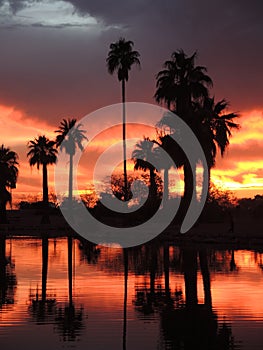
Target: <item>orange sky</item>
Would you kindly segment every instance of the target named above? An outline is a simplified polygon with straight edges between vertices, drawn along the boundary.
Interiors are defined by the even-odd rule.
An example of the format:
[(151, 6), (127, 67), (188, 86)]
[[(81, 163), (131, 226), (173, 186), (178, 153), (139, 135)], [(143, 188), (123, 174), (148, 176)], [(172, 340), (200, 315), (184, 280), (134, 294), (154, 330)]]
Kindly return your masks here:
[[(242, 112), (239, 121), (241, 129), (233, 134), (230, 146), (224, 158), (218, 157), (216, 162), (216, 166), (212, 171), (212, 181), (216, 184), (232, 191), (239, 197), (252, 197), (263, 192), (263, 161), (261, 156), (263, 149), (263, 135), (261, 131), (261, 126), (263, 129), (263, 113), (260, 109)], [(14, 203), (29, 196), (41, 195), (41, 188), (42, 173), (35, 168), (30, 169), (26, 156), (27, 149), (26, 146), (27, 142), (37, 136), (44, 134), (51, 138), (55, 137), (54, 131), (55, 127), (48, 124), (43, 121), (39, 121), (35, 118), (24, 118), (23, 113), (13, 108), (0, 106), (0, 120), (1, 142), (18, 153), (20, 166), (17, 187), (13, 192)], [(100, 153), (103, 147), (108, 146), (115, 140), (114, 133), (118, 133), (122, 130), (117, 128), (114, 132), (111, 130), (93, 142), (86, 151), (85, 166), (82, 168), (82, 161), (78, 170), (78, 179), (81, 183), (81, 189), (90, 188), (91, 169)], [(127, 137), (141, 137), (149, 135), (150, 129), (136, 128)], [(49, 176), (50, 190), (53, 191), (53, 167), (49, 167)], [(107, 173), (105, 164), (105, 176)]]

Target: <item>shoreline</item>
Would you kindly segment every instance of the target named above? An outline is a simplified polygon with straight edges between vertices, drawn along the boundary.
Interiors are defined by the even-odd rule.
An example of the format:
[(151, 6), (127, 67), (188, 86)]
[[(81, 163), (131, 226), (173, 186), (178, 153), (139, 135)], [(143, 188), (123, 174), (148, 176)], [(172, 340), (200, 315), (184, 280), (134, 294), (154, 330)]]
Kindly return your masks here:
[[(231, 247), (246, 247), (253, 250), (253, 247), (263, 247), (263, 219), (258, 219), (243, 217), (235, 218), (235, 223), (234, 232), (229, 232), (229, 222), (218, 222), (210, 223), (202, 222), (195, 225), (186, 233), (180, 234), (180, 226), (175, 224), (169, 226), (154, 239), (163, 242), (180, 245), (196, 245), (200, 244), (205, 245), (221, 245), (231, 249)], [(0, 224), (0, 235), (4, 235), (9, 238), (16, 237), (20, 237), (41, 238), (44, 234), (51, 238), (64, 237), (70, 236), (86, 240), (73, 230), (68, 224), (60, 213), (56, 215), (50, 214), (50, 223), (46, 224), (41, 224), (42, 214), (26, 210), (14, 210), (8, 212), (9, 224)]]

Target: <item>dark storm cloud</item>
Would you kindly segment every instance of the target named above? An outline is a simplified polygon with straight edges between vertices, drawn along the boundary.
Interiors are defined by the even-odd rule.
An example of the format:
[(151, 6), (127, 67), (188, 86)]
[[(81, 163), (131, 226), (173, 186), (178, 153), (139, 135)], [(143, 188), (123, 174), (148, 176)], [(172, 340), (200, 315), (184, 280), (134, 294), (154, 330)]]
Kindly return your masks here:
[[(64, 115), (75, 115), (79, 117), (92, 110), (119, 101), (120, 88), (116, 77), (110, 77), (107, 72), (105, 61), (110, 43), (122, 36), (135, 41), (135, 47), (141, 54), (142, 71), (133, 70), (128, 85), (128, 99), (135, 101), (154, 102), (155, 75), (161, 68), (163, 63), (175, 49), (183, 48), (189, 54), (198, 49), (198, 64), (205, 65), (214, 82), (216, 98), (226, 97), (236, 111), (262, 106), (263, 74), (262, 70), (263, 52), (262, 44), (263, 28), (261, 16), (263, 8), (261, 1), (246, 1), (172, 0), (144, 0), (112, 1), (66, 0), (73, 5), (72, 11), (83, 17), (91, 15), (100, 21), (94, 29), (72, 28), (54, 24), (47, 26), (40, 22), (35, 22), (28, 28), (16, 28), (14, 23), (12, 30), (1, 30), (0, 35), (1, 52), (0, 63), (0, 104), (13, 105), (31, 115), (47, 119), (52, 123), (56, 123)], [(33, 1), (9, 0), (13, 10), (19, 16), (19, 11)]]
[(190, 53), (198, 49), (201, 64), (207, 65), (210, 73), (215, 81), (215, 90), (220, 96), (229, 98), (236, 109), (241, 101), (240, 108), (251, 107), (251, 105), (262, 105), (263, 74), (262, 69), (263, 49), (262, 45), (263, 39), (263, 25), (262, 19), (263, 5), (262, 1), (235, 0), (231, 1), (225, 0), (216, 1), (202, 0), (185, 0), (169, 1), (165, 0), (123, 1), (119, 0), (112, 2), (106, 1), (72, 0), (71, 3), (82, 13), (89, 13), (103, 19), (107, 23), (126, 24), (130, 30), (131, 36), (141, 48), (146, 65), (150, 64), (153, 69), (157, 66), (151, 64), (151, 60), (159, 63), (161, 58), (165, 60), (172, 51), (182, 47)]

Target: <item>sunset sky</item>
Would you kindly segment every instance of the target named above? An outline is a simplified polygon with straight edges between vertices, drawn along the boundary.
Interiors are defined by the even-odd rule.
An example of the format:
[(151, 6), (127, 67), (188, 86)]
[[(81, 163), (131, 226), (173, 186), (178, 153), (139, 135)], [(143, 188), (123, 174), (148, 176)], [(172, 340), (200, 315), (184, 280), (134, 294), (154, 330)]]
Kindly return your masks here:
[[(108, 53), (110, 43), (118, 40), (121, 36), (134, 41), (136, 50), (141, 54), (141, 69), (132, 68), (127, 88), (127, 101), (155, 103), (153, 96), (155, 92), (155, 75), (161, 70), (163, 62), (168, 59), (173, 51), (182, 48), (188, 54), (198, 51), (198, 65), (205, 65), (215, 84), (211, 93), (217, 101), (225, 97), (230, 103), (229, 111), (240, 112), (241, 130), (233, 134), (230, 147), (223, 160), (218, 157), (216, 167), (212, 173), (212, 180), (217, 184), (233, 191), (239, 197), (252, 196), (263, 193), (263, 102), (262, 98), (263, 84), (263, 46), (262, 1), (256, 0), (252, 3), (246, 0), (220, 1), (196, 0), (134, 0), (109, 2), (105, 0), (100, 1), (78, 0), (0, 0), (0, 41), (1, 45), (0, 66), (0, 143), (10, 147), (19, 154), (20, 164), (20, 171), (17, 189), (13, 192), (14, 198), (21, 198), (41, 192), (41, 173), (29, 167), (26, 157), (26, 143), (31, 139), (43, 134), (53, 139), (57, 127), (62, 118), (74, 117), (80, 119), (87, 114), (102, 107), (120, 102), (120, 85), (116, 76), (112, 77), (108, 74), (105, 61)], [(52, 171), (50, 175), (52, 188)], [(141, 131), (140, 138), (145, 134)]]

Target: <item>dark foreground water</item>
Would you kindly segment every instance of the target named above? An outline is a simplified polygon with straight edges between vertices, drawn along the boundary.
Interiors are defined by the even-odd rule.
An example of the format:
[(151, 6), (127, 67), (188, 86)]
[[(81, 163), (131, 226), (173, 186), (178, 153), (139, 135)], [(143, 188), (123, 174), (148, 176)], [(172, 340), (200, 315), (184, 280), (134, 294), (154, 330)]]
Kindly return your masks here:
[(110, 249), (81, 243), (76, 239), (12, 239), (0, 240), (0, 349), (81, 349), (126, 349), (130, 350), (151, 349), (243, 349), (250, 350), (263, 348), (263, 253), (251, 251), (225, 251), (217, 249), (181, 249), (172, 245), (145, 245), (132, 250)]

